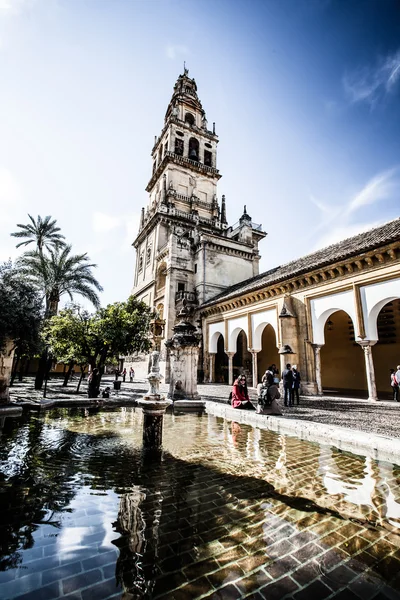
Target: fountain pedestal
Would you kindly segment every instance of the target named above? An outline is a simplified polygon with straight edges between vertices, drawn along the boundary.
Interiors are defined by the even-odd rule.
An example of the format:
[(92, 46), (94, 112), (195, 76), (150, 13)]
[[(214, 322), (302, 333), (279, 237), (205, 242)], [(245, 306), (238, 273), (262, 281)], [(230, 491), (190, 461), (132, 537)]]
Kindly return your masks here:
[(185, 408), (204, 408), (206, 402), (201, 400), (197, 390), (197, 373), (199, 349), (199, 337), (196, 331), (196, 327), (189, 322), (188, 318), (189, 312), (185, 304), (179, 314), (180, 320), (178, 324), (173, 328), (174, 335), (164, 343), (170, 351), (170, 361), (171, 367), (170, 386), (168, 396), (174, 403), (174, 407)]
[(159, 366), (159, 351), (156, 350), (151, 353), (151, 361), (150, 372), (148, 376), (149, 386), (149, 390), (145, 396), (137, 402), (141, 409), (142, 407), (144, 417), (143, 424), (143, 445), (145, 449), (156, 450), (161, 449), (162, 441), (163, 417), (166, 410), (172, 403), (172, 401), (161, 396), (159, 392), (159, 386), (162, 379)]

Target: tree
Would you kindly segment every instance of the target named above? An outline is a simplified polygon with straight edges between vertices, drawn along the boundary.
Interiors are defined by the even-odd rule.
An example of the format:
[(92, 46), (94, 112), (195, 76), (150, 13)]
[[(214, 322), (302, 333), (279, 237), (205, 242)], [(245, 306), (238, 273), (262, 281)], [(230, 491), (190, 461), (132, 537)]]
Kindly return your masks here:
[(33, 284), (44, 293), (46, 305), (46, 318), (57, 314), (58, 306), (61, 296), (67, 294), (72, 301), (74, 293), (90, 300), (97, 309), (100, 304), (99, 298), (95, 290), (102, 291), (102, 287), (92, 273), (92, 269), (98, 266), (90, 262), (87, 254), (71, 255), (71, 245), (58, 249), (49, 249), (48, 256), (38, 251), (26, 252), (18, 259), (17, 263), (20, 269)]
[[(10, 262), (0, 266), (0, 352), (5, 350), (6, 342), (10, 345), (8, 352), (16, 351), (17, 361), (24, 352), (30, 354), (39, 350), (40, 344), (39, 334), (43, 319), (42, 300), (39, 293), (17, 268)], [(8, 387), (8, 376), (2, 387)], [(3, 393), (8, 393), (3, 388)]]
[[(17, 264), (28, 280), (44, 294), (46, 308), (45, 313), (46, 319), (57, 314), (59, 301), (62, 295), (67, 294), (72, 299), (74, 294), (80, 295), (90, 300), (97, 308), (100, 304), (99, 298), (95, 290), (102, 291), (102, 287), (92, 273), (92, 269), (97, 265), (90, 263), (87, 254), (71, 255), (71, 246), (64, 246), (63, 248), (49, 249), (48, 254), (44, 254), (38, 251), (26, 252), (18, 259)], [(43, 353), (39, 362), (39, 366), (35, 381), (35, 389), (41, 389), (49, 364), (47, 353)]]
[(53, 354), (60, 360), (74, 360), (80, 364), (83, 359), (91, 366), (92, 370), (97, 368), (99, 372), (97, 386), (99, 386), (107, 362), (120, 356), (140, 352), (148, 351), (151, 347), (151, 342), (149, 336), (151, 320), (154, 316), (153, 311), (142, 302), (132, 296), (125, 302), (118, 302), (99, 309), (92, 315), (77, 306), (72, 306), (62, 311), (49, 319), (44, 328), (43, 337)]
[(32, 243), (36, 243), (37, 250), (42, 254), (45, 247), (47, 250), (65, 247), (64, 236), (58, 232), (62, 230), (56, 226), (57, 221), (50, 216), (46, 216), (43, 220), (39, 215), (36, 222), (31, 215), (27, 214), (31, 222), (26, 225), (22, 224), (16, 224), (21, 230), (10, 234), (10, 235), (17, 238), (28, 238), (16, 245), (16, 247), (27, 246)]

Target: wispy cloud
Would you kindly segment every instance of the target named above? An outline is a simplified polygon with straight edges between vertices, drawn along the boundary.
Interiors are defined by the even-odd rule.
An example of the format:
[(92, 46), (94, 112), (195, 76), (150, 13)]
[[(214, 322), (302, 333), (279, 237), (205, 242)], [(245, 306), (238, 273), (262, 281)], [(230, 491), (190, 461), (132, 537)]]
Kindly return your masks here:
[(172, 60), (173, 60), (180, 57), (186, 56), (189, 54), (189, 50), (187, 46), (183, 45), (172, 44), (168, 44), (165, 49), (165, 53), (167, 57), (168, 58)]
[(351, 72), (345, 74), (343, 78), (343, 86), (347, 97), (352, 103), (363, 102), (368, 103), (371, 107), (375, 106), (377, 102), (396, 90), (400, 77), (400, 48), (396, 52), (384, 58), (379, 58), (374, 66), (364, 66)]
[(312, 233), (313, 238), (319, 233), (314, 249), (321, 248), (377, 226), (380, 220), (364, 222), (362, 209), (370, 205), (393, 198), (396, 192), (400, 192), (399, 166), (381, 172), (373, 177), (357, 192), (344, 203), (331, 205), (310, 196), (310, 200), (320, 211), (320, 222)]
[(346, 210), (346, 215), (353, 213), (362, 207), (373, 204), (379, 201), (391, 198), (395, 191), (399, 189), (399, 182), (397, 177), (399, 170), (397, 167), (391, 169), (381, 172), (368, 181), (366, 185), (350, 200)]

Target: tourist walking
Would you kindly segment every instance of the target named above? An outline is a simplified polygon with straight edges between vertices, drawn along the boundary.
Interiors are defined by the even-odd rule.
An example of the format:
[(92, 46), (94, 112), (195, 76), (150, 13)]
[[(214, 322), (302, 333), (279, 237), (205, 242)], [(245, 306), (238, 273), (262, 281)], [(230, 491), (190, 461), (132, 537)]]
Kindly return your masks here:
[(284, 406), (291, 406), (293, 402), (293, 373), (291, 369), (291, 365), (288, 363), (283, 371), (282, 376), (284, 391)]
[(245, 375), (240, 375), (235, 381), (233, 385), (232, 392), (232, 398), (231, 403), (233, 408), (242, 409), (255, 410), (255, 408), (251, 402), (249, 398), (246, 379)]
[(300, 373), (297, 368), (297, 365), (293, 365), (292, 369), (293, 375), (293, 396), (292, 401), (294, 405), (296, 398), (297, 400), (297, 405), (299, 405), (299, 393), (301, 377)]
[(390, 369), (390, 381), (392, 389), (393, 395), (393, 400), (398, 402), (399, 400), (399, 385), (397, 381), (395, 369)]
[(125, 367), (122, 372), (123, 382), (125, 382), (126, 378), (127, 371)]
[(129, 373), (129, 378), (131, 383), (133, 383), (133, 380), (135, 376), (135, 372), (133, 368), (131, 367), (130, 366)]

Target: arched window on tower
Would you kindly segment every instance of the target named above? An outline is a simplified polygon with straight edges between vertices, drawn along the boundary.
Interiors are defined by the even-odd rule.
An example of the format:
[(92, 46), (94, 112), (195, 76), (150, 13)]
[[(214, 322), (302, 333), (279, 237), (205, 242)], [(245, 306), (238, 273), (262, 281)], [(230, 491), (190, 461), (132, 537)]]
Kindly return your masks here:
[(147, 249), (146, 254), (146, 265), (149, 265), (151, 260), (151, 257), (152, 249), (150, 245)]
[(140, 255), (139, 260), (139, 271), (140, 273), (143, 269), (143, 264), (144, 260), (143, 251)]
[(193, 126), (195, 123), (195, 118), (193, 114), (191, 113), (186, 113), (185, 116), (185, 123), (190, 124), (188, 125)]
[(167, 266), (165, 262), (163, 262), (159, 267), (157, 273), (157, 290), (159, 290), (165, 287), (166, 281), (167, 270)]
[(181, 156), (183, 156), (184, 148), (184, 143), (183, 139), (175, 138), (175, 154)]
[(212, 167), (212, 154), (210, 151), (206, 150), (204, 152), (204, 165)]
[(197, 162), (199, 161), (199, 143), (197, 139), (195, 138), (190, 138), (189, 141), (189, 148), (188, 155), (189, 159), (190, 159)]

